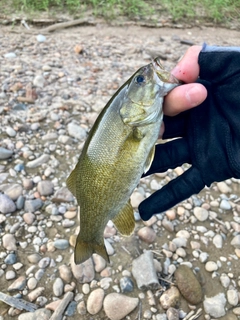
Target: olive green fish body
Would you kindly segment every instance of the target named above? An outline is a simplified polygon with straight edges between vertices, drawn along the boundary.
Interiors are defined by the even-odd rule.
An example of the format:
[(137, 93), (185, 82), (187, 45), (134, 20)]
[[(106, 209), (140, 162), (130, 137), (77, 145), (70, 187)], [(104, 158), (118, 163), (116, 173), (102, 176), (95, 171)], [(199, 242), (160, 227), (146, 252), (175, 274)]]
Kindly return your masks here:
[[(152, 96), (147, 94), (144, 101), (144, 93), (141, 92), (140, 100), (132, 94), (134, 90), (131, 86), (135, 86), (134, 77), (142, 74), (147, 76), (155, 71), (152, 66), (148, 65), (146, 70), (141, 69), (123, 85), (102, 111), (91, 130), (84, 146), (78, 162), (67, 181), (68, 187), (76, 197), (80, 208), (80, 229), (75, 250), (75, 263), (81, 263), (87, 259), (95, 252), (99, 254), (109, 261), (104, 244), (103, 235), (104, 229), (108, 221), (112, 220), (120, 232), (127, 235), (131, 234), (135, 225), (132, 207), (129, 202), (129, 198), (137, 185), (142, 175), (150, 166), (154, 153), (154, 146), (157, 140), (162, 119), (162, 107), (163, 93), (159, 93), (159, 84), (155, 84), (151, 74), (150, 88), (153, 92)], [(148, 103), (147, 108), (151, 108), (155, 102), (159, 103), (154, 109), (149, 116), (144, 110)], [(137, 91), (144, 91), (137, 87)]]

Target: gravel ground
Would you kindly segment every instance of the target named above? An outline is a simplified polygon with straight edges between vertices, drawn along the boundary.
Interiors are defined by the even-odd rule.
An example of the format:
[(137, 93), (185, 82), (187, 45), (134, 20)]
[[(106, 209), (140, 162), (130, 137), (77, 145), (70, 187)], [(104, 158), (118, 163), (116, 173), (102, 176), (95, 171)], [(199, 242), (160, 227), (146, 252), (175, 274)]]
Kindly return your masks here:
[[(107, 226), (104, 235), (111, 262), (108, 266), (101, 257), (95, 255), (82, 265), (76, 266), (73, 262), (73, 249), (79, 227), (77, 203), (66, 187), (66, 179), (77, 160), (86, 137), (98, 114), (119, 86), (138, 68), (149, 62), (151, 58), (160, 55), (166, 69), (171, 69), (191, 43), (197, 44), (240, 45), (239, 32), (223, 29), (206, 28), (178, 29), (154, 29), (131, 26), (121, 28), (100, 24), (93, 27), (83, 27), (68, 29), (44, 36), (25, 34), (22, 28), (13, 34), (10, 27), (1, 27), (0, 32), (0, 200), (0, 293), (14, 297), (14, 308), (0, 302), (0, 319), (109, 319), (113, 320), (130, 319), (176, 320), (181, 319), (223, 319), (234, 320), (240, 318), (240, 281), (239, 270), (240, 248), (240, 189), (239, 180), (231, 179), (211, 186), (163, 214), (155, 216), (145, 223), (139, 220), (137, 205), (147, 196), (183, 172), (186, 166), (144, 178), (132, 196), (132, 203), (135, 210), (136, 226), (134, 234), (127, 238), (120, 235), (110, 221)], [(16, 303), (23, 300), (29, 302), (30, 313), (18, 309)]]

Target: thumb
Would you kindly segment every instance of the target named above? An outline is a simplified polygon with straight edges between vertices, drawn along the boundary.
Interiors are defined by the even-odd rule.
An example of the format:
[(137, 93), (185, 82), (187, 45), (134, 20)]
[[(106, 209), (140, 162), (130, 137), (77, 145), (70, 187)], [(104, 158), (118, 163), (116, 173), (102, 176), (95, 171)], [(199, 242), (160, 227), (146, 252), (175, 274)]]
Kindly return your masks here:
[(163, 212), (169, 209), (174, 206), (178, 203), (188, 198), (192, 195), (200, 192), (205, 186), (205, 184), (201, 177), (199, 170), (194, 167), (192, 167), (189, 169), (180, 176), (170, 182), (162, 188), (154, 193), (139, 205), (139, 211), (141, 218), (145, 221), (151, 218), (152, 215)]

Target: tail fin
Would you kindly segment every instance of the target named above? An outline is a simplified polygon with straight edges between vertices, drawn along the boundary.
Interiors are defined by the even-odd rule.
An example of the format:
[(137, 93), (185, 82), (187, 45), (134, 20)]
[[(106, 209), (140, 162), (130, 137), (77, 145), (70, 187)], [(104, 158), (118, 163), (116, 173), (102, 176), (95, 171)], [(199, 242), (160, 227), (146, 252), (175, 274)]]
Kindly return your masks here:
[(91, 242), (88, 242), (82, 241), (78, 236), (75, 248), (74, 256), (74, 260), (75, 264), (80, 264), (90, 258), (93, 253), (96, 253), (101, 256), (109, 263), (110, 262), (103, 240), (101, 244), (99, 244)]

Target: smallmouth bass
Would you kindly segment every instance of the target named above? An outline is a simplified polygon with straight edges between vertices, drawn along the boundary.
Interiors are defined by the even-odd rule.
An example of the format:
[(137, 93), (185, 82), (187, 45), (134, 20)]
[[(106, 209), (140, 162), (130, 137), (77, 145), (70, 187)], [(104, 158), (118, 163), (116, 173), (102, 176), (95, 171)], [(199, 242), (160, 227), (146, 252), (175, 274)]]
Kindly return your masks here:
[(109, 258), (104, 244), (103, 233), (108, 220), (112, 220), (119, 232), (124, 235), (129, 235), (133, 232), (135, 225), (133, 210), (129, 200), (133, 191), (138, 184), (143, 173), (147, 172), (151, 165), (154, 156), (155, 146), (158, 137), (163, 115), (162, 106), (164, 96), (175, 87), (179, 85), (179, 81), (168, 72), (163, 69), (157, 57), (153, 62), (139, 69), (116, 92), (99, 115), (88, 135), (77, 164), (67, 180), (67, 186), (76, 198), (80, 209), (80, 232), (77, 238), (74, 257), (75, 263), (79, 264), (90, 258), (93, 253), (97, 253), (109, 262)]

